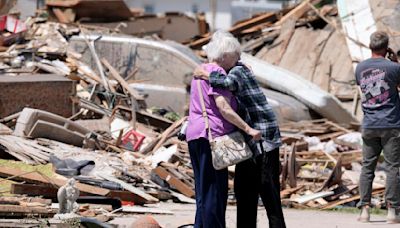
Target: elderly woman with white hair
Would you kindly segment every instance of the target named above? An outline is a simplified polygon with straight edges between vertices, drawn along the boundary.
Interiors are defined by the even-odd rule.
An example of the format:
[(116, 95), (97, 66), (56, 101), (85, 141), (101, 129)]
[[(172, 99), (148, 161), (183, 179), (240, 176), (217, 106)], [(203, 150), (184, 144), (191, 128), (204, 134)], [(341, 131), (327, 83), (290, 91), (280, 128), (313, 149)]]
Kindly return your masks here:
[[(189, 123), (186, 133), (192, 165), (195, 177), (196, 206), (197, 206), (195, 222), (195, 227), (200, 228), (205, 227), (209, 228), (218, 227), (225, 227), (225, 212), (227, 203), (228, 189), (228, 173), (227, 169), (217, 170), (213, 167), (209, 136), (207, 130), (209, 124), (210, 132), (212, 137), (219, 137), (233, 132), (238, 128), (242, 130), (256, 140), (261, 137), (260, 132), (252, 128), (242, 120), (236, 112), (237, 106), (236, 99), (230, 91), (223, 89), (215, 89), (210, 86), (208, 81), (194, 78), (191, 84), (190, 106), (189, 113)], [(238, 60), (240, 51), (240, 45), (236, 39), (218, 39), (219, 33), (216, 33), (206, 49), (209, 62), (200, 66), (207, 72), (217, 71), (223, 75), (231, 68), (235, 65)], [(205, 109), (208, 120), (206, 123), (204, 116), (203, 109)]]

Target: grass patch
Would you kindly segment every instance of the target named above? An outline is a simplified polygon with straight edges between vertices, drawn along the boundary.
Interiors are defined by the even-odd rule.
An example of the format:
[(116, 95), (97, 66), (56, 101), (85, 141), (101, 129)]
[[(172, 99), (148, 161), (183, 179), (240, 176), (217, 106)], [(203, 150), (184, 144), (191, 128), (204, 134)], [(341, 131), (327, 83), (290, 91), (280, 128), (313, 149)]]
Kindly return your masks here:
[[(7, 160), (0, 159), (0, 167), (5, 167), (22, 170), (22, 171), (27, 172), (37, 171), (50, 178), (54, 175), (53, 169), (51, 164), (43, 165), (29, 165), (19, 161), (15, 161)], [(10, 195), (11, 185), (13, 183), (18, 183), (11, 180), (7, 180), (0, 178), (0, 195)]]
[(40, 165), (29, 165), (25, 163), (19, 161), (15, 161), (7, 160), (0, 159), (0, 167), (4, 167), (3, 166), (7, 167), (21, 170), (27, 172), (35, 171), (39, 171), (40, 172), (46, 176), (51, 177), (55, 174), (54, 173), (52, 169), (52, 164)]
[[(341, 212), (345, 213), (358, 214), (360, 213), (360, 209), (353, 207), (337, 207), (327, 211)], [(387, 211), (379, 208), (370, 208), (370, 212), (371, 214), (380, 215), (386, 215), (387, 213)]]

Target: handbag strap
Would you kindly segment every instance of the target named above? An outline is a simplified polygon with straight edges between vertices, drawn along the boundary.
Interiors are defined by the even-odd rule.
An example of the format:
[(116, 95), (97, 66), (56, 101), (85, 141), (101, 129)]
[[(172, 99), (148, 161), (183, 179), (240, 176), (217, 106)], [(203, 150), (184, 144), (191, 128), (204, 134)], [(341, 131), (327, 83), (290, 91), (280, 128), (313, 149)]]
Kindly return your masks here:
[(203, 94), (202, 92), (200, 80), (197, 80), (198, 93), (199, 93), (200, 100), (202, 111), (202, 115), (205, 121), (205, 127), (207, 128), (209, 140), (211, 143), (212, 139), (213, 141), (211, 131), (209, 123), (209, 120), (206, 109)]

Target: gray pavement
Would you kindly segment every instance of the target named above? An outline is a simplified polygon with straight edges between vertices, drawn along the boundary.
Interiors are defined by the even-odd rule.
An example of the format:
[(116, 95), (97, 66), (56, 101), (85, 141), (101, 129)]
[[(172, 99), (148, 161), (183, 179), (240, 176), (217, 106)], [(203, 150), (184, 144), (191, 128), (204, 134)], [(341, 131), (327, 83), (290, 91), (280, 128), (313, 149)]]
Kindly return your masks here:
[[(370, 228), (374, 227), (383, 228), (393, 228), (400, 227), (400, 224), (386, 224), (385, 217), (384, 215), (372, 215), (371, 217), (372, 223), (361, 223), (357, 222), (357, 214), (342, 212), (307, 210), (285, 209), (284, 212), (286, 223), (288, 228)], [(195, 205), (167, 203), (161, 203), (159, 209), (173, 210), (174, 215), (152, 215), (163, 227), (170, 228), (177, 227), (184, 224), (194, 223)], [(228, 206), (226, 218), (228, 228), (235, 228), (236, 214), (235, 206)], [(258, 221), (258, 228), (268, 228), (268, 220), (265, 211), (261, 208), (259, 208)], [(120, 219), (121, 224), (124, 222)]]

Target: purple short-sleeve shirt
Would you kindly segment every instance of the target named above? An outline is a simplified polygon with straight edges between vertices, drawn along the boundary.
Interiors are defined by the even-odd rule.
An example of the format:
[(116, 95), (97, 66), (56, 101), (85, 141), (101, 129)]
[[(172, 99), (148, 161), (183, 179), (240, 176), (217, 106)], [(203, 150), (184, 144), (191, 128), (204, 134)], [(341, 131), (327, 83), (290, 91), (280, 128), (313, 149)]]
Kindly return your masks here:
[[(197, 81), (200, 80), (201, 87), (205, 105), (207, 113), (209, 120), (211, 131), (213, 137), (217, 137), (225, 135), (234, 131), (236, 127), (223, 118), (217, 107), (214, 99), (214, 95), (220, 95), (226, 97), (230, 102), (232, 109), (236, 111), (237, 107), (236, 99), (230, 91), (223, 89), (216, 89), (211, 87), (208, 81), (203, 80), (199, 79), (193, 79), (191, 83), (190, 103), (189, 116), (188, 120), (189, 122), (186, 134), (187, 141), (196, 140), (194, 139), (204, 138), (208, 139), (207, 129), (205, 129), (205, 123), (204, 118), (202, 115), (202, 111), (198, 89), (197, 85)], [(216, 71), (226, 74), (223, 68), (215, 64), (203, 64), (202, 68), (209, 72)]]

